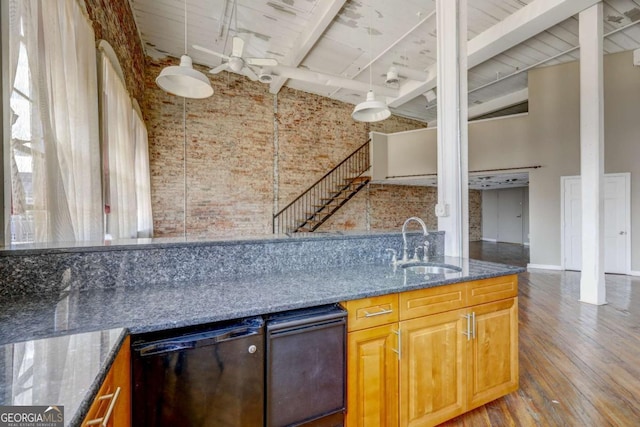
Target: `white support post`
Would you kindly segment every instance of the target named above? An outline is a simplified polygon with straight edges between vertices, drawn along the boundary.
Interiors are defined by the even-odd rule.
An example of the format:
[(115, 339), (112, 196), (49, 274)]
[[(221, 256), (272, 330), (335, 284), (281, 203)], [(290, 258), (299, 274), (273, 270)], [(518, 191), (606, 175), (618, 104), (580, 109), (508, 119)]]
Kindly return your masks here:
[(580, 68), (580, 137), (582, 204), (582, 268), (580, 286), (580, 301), (600, 305), (606, 303), (606, 296), (604, 270), (604, 199), (603, 195), (604, 183), (604, 106), (603, 79), (603, 7), (601, 2), (579, 13)]
[(436, 206), (436, 214), (438, 218), (438, 229), (445, 232), (445, 256), (468, 257), (469, 242), (468, 183), (467, 81), (467, 0), (436, 0), (437, 35), (437, 83), (438, 91), (437, 106), (438, 110), (437, 131), (438, 202)]

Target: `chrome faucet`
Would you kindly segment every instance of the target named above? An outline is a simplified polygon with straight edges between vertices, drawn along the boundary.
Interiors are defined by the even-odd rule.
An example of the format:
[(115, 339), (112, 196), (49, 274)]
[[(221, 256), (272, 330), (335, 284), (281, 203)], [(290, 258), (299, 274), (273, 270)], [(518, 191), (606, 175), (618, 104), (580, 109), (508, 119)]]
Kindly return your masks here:
[(406, 228), (409, 222), (414, 221), (418, 222), (422, 226), (424, 236), (428, 236), (429, 234), (427, 230), (427, 226), (423, 220), (417, 217), (409, 217), (404, 223), (402, 227), (403, 247), (403, 253), (402, 262), (408, 262), (408, 251), (406, 233)]

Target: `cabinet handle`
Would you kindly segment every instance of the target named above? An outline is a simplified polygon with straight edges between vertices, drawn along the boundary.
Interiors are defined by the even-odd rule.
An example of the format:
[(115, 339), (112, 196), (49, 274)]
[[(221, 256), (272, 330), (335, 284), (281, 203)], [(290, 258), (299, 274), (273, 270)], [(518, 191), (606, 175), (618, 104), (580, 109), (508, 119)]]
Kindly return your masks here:
[(471, 315), (472, 333), (472, 339), (476, 339), (476, 325), (475, 312), (472, 312)]
[(401, 358), (402, 341), (402, 337), (400, 329), (398, 329), (398, 330), (391, 331), (398, 336), (398, 347), (397, 349), (393, 349), (392, 347), (392, 351), (398, 355), (398, 360), (402, 359)]
[(365, 310), (364, 309), (365, 317), (373, 317), (381, 315), (388, 314), (393, 312), (393, 310), (391, 309), (385, 310), (387, 309), (381, 309), (381, 311), (379, 311), (371, 313)]
[(472, 314), (467, 314), (465, 315), (460, 316), (464, 318), (465, 318), (467, 322), (466, 330), (461, 333), (466, 336), (468, 341), (472, 339), (471, 324)]
[(100, 425), (100, 427), (106, 427), (108, 423), (114, 409), (115, 405), (120, 393), (121, 389), (120, 387), (117, 387), (114, 393), (108, 394), (98, 397), (98, 400), (102, 400), (111, 399), (108, 407), (104, 417), (94, 419), (89, 421), (84, 425), (89, 426)]

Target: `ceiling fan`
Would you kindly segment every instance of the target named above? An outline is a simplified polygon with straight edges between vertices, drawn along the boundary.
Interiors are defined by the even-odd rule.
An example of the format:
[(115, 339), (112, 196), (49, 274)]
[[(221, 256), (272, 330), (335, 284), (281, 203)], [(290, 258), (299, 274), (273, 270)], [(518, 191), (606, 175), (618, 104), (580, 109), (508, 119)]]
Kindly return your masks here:
[(244, 48), (244, 40), (236, 35), (232, 39), (232, 50), (231, 55), (226, 55), (222, 53), (213, 51), (204, 47), (197, 45), (193, 45), (193, 48), (221, 58), (226, 62), (208, 71), (214, 75), (224, 70), (237, 73), (245, 76), (254, 81), (258, 80), (258, 74), (249, 66), (268, 67), (273, 67), (278, 65), (277, 60), (270, 58), (246, 58), (242, 56)]

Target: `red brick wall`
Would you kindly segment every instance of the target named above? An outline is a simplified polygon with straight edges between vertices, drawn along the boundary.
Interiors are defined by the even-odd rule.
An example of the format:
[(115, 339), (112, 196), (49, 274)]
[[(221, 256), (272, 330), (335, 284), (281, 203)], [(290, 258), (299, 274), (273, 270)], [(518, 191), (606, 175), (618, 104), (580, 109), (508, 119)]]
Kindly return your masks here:
[[(351, 120), (353, 106), (304, 92), (283, 88), (276, 97), (268, 92), (267, 86), (230, 73), (210, 77), (216, 94), (207, 100), (184, 100), (161, 91), (155, 84), (155, 78), (165, 66), (178, 63), (177, 59), (156, 60), (145, 57), (128, 0), (84, 0), (98, 40), (104, 39), (112, 45), (121, 64), (128, 90), (141, 103), (149, 133), (151, 168), (152, 203), (156, 236), (176, 236), (186, 234), (191, 237), (264, 234), (270, 233), (275, 198), (279, 210), (354, 150), (366, 141), (369, 131), (389, 133), (425, 127), (423, 123), (394, 116), (387, 120), (369, 125)], [(398, 229), (407, 216), (419, 216), (426, 220), (430, 229), (437, 229), (437, 221), (433, 213), (436, 196), (434, 188), (371, 185), (355, 197), (323, 226), (323, 230), (365, 230), (368, 223), (372, 229)], [(480, 238), (480, 199), (478, 191), (476, 197), (470, 194), (471, 240)], [(277, 179), (274, 174), (274, 163), (277, 158)], [(186, 128), (182, 116), (186, 106)]]
[(141, 103), (144, 92), (144, 69), (145, 59), (142, 45), (128, 0), (85, 0), (87, 11), (92, 22), (97, 42), (102, 39), (106, 40), (113, 48), (117, 56), (123, 71), (127, 88), (132, 96)]
[[(350, 114), (354, 106), (284, 87), (277, 96), (269, 93), (268, 86), (231, 73), (224, 72), (210, 78), (215, 92), (211, 99), (186, 101), (186, 142), (187, 196), (186, 235), (195, 238), (271, 234), (275, 197), (279, 210), (366, 141), (370, 129), (382, 132), (393, 132), (424, 127), (423, 123), (393, 116), (384, 122), (370, 125), (353, 121)], [(184, 143), (182, 99), (165, 93), (157, 87), (154, 80), (163, 67), (178, 62), (173, 58), (158, 60), (147, 58), (143, 109), (149, 132), (152, 198), (156, 236), (175, 236), (184, 234), (184, 198), (183, 161)], [(372, 185), (348, 202), (321, 230), (366, 230), (368, 222), (372, 229), (397, 229), (408, 216), (416, 215), (426, 219), (430, 229), (437, 229), (437, 221), (433, 213), (436, 195), (433, 188)], [(277, 159), (277, 180), (274, 174), (274, 163)]]

